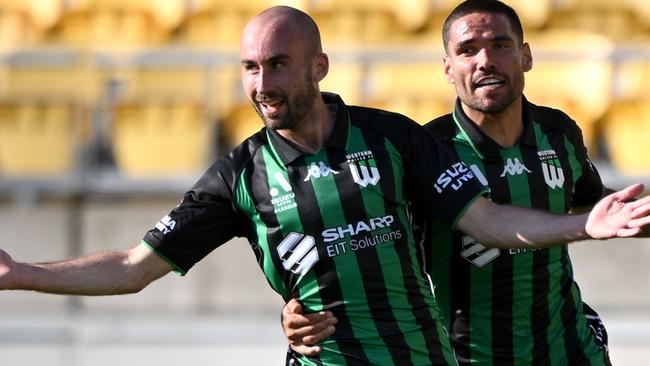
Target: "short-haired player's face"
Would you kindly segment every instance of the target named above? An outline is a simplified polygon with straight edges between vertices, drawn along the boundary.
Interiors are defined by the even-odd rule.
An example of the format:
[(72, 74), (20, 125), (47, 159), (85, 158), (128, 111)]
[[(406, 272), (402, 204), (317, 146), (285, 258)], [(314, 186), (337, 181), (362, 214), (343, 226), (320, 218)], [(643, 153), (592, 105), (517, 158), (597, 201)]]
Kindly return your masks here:
[(524, 73), (532, 68), (532, 58), (529, 45), (519, 41), (506, 16), (501, 14), (480, 12), (466, 15), (457, 19), (451, 24), (447, 48), (447, 53), (444, 58), (445, 73), (447, 80), (455, 86), (458, 96), (463, 104), (473, 110), (485, 113), (498, 113), (506, 109), (522, 96), (524, 85)]
[(244, 89), (253, 106), (262, 119), (267, 128), (276, 129), (290, 129), (296, 127), (312, 111), (318, 92), (312, 73), (312, 59), (307, 55), (305, 43), (296, 32), (288, 31), (286, 27), (275, 27), (271, 24), (252, 24), (247, 27), (243, 33), (240, 50), (242, 79)]

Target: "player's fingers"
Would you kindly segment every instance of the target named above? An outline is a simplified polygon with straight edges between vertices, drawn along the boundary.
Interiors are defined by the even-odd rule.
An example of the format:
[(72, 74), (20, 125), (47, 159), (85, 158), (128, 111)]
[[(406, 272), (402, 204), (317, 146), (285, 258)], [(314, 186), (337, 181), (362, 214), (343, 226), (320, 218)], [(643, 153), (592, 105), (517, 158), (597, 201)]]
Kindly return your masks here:
[(616, 236), (620, 238), (625, 238), (632, 237), (636, 235), (641, 232), (640, 228), (622, 228), (617, 230)]
[(638, 218), (629, 220), (627, 224), (628, 228), (637, 228), (639, 229), (645, 226), (650, 225), (650, 216), (645, 216)]
[(612, 193), (611, 196), (617, 201), (628, 201), (635, 198), (638, 195), (642, 193), (644, 189), (644, 184), (638, 183), (629, 186), (619, 191)]
[(308, 345), (312, 345), (317, 343), (332, 335), (335, 331), (335, 327), (332, 325), (326, 327), (320, 331), (312, 335), (308, 335), (303, 338), (303, 343)]
[(637, 217), (646, 216), (650, 211), (650, 196), (646, 196), (636, 201), (626, 204), (632, 209), (632, 217)]
[(308, 356), (316, 356), (321, 353), (321, 348), (318, 346), (308, 346), (304, 345), (298, 346), (293, 346), (292, 344), (291, 348), (296, 352), (303, 355)]

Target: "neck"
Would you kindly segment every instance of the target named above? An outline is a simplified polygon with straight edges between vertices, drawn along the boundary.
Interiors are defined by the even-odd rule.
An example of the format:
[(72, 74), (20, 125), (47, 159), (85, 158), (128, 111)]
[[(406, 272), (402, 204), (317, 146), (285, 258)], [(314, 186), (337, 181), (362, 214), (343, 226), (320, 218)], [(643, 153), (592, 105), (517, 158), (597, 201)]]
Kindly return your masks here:
[(513, 146), (518, 143), (523, 132), (523, 119), (522, 100), (518, 99), (503, 111), (495, 113), (487, 113), (474, 110), (463, 104), (463, 110), (470, 119), (477, 124), (481, 131), (502, 147), (508, 148)]
[(294, 128), (277, 130), (279, 134), (299, 147), (303, 151), (311, 154), (315, 154), (321, 149), (325, 142), (329, 137), (333, 129), (335, 122), (335, 118), (321, 98), (315, 104), (313, 110), (302, 119)]

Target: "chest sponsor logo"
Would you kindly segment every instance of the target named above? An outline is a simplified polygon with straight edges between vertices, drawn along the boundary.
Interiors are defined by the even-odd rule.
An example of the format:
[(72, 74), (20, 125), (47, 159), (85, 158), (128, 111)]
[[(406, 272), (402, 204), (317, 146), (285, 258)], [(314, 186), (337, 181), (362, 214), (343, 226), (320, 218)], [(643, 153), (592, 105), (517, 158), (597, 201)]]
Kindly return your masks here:
[(331, 169), (331, 168), (321, 161), (317, 164), (313, 162), (309, 165), (307, 177), (303, 180), (306, 182), (312, 179), (316, 179), (329, 176), (331, 174), (339, 174), (338, 172)]
[(504, 169), (500, 177), (505, 177), (506, 175), (515, 176), (520, 175), (524, 173), (532, 173), (518, 158), (508, 158), (504, 167)]
[(171, 218), (171, 217), (167, 215), (161, 219), (155, 226), (155, 228), (162, 232), (163, 236), (173, 231), (176, 225), (176, 221), (172, 219)]
[(544, 178), (546, 183), (551, 189), (562, 188), (564, 183), (565, 179), (561, 163), (559, 158), (554, 150), (546, 150), (542, 151), (538, 151), (538, 155), (540, 159), (542, 169)]
[(471, 237), (466, 235), (462, 237), (462, 247), (461, 256), (477, 267), (481, 268), (493, 261), (500, 255), (500, 250), (496, 248), (488, 248), (476, 241)]
[(319, 257), (315, 239), (311, 236), (295, 232), (291, 232), (285, 238), (277, 247), (277, 252), (281, 260), (284, 269), (293, 273), (303, 276), (318, 262)]
[(326, 229), (321, 233), (324, 243), (326, 243), (325, 250), (329, 257), (334, 257), (343, 254), (377, 246), (389, 242), (397, 240), (402, 238), (402, 233), (400, 229), (396, 229), (391, 226), (395, 220), (391, 214), (386, 216), (376, 217), (341, 226)]
[(353, 179), (355, 183), (365, 188), (369, 185), (376, 185), (380, 179), (380, 174), (378, 169), (374, 166), (375, 162), (373, 152), (369, 150), (364, 151), (346, 155), (346, 156)]
[(450, 188), (456, 191), (462, 187), (464, 183), (471, 180), (475, 178), (474, 174), (463, 162), (454, 163), (454, 164), (443, 172), (437, 179), (434, 187), (438, 193), (442, 193), (445, 189)]
[(278, 187), (272, 186), (269, 192), (271, 196), (271, 202), (274, 207), (274, 211), (276, 214), (293, 208), (297, 207), (295, 200), (295, 195), (292, 191), (292, 187), (282, 173), (283, 172), (275, 172), (273, 177)]

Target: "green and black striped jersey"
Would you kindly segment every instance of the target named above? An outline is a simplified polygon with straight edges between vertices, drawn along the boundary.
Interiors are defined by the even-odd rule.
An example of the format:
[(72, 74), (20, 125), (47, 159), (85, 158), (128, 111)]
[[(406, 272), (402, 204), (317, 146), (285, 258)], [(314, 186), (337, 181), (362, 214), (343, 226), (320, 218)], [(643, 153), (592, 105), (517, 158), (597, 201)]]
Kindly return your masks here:
[[(574, 280), (572, 266), (566, 245), (538, 250), (488, 248), (460, 232), (451, 230), (443, 223), (437, 223), (430, 232), (434, 244), (426, 255), (435, 287), (435, 295), (452, 336), (452, 343), (460, 365), (603, 365), (608, 363), (605, 347), (598, 333), (590, 331), (579, 289)], [(523, 115), (524, 129), (519, 142), (511, 148), (503, 148), (487, 136), (464, 113), (458, 100), (454, 113), (432, 120), (425, 128), (455, 152), (489, 190), (491, 201), (538, 209), (565, 214), (572, 207), (592, 205), (603, 195), (603, 188), (599, 175), (588, 158), (580, 130), (574, 121), (561, 111), (533, 105), (524, 99)]]
[(146, 234), (144, 242), (183, 274), (211, 251), (234, 236), (247, 237), (269, 284), (285, 299), (298, 298), (308, 313), (330, 309), (339, 320), (335, 334), (323, 342), (321, 355), (314, 358), (295, 355), (294, 365), (441, 365), (456, 364), (442, 319), (420, 262), (422, 248), (413, 237), (411, 215), (431, 215), (451, 226), (470, 204), (485, 191), (469, 170), (416, 124), (404, 116), (379, 110), (345, 105), (338, 96), (323, 93), (324, 100), (336, 116), (333, 132), (320, 151), (312, 155), (304, 153), (274, 131), (264, 128), (211, 167), (185, 196), (181, 204)]

